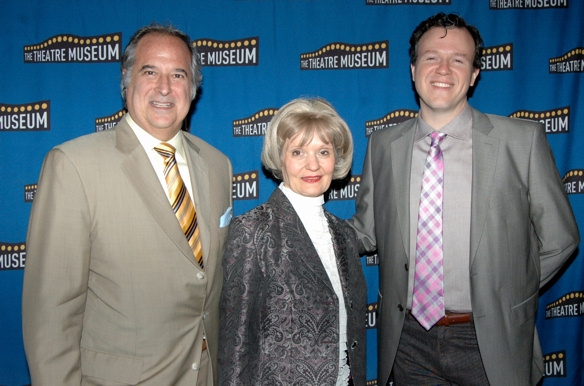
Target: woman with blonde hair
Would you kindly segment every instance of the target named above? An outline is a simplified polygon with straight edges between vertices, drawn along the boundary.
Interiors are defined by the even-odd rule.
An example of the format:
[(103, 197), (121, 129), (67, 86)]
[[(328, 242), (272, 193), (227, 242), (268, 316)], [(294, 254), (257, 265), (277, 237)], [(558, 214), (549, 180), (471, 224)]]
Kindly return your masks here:
[(306, 99), (300, 98), (285, 104), (275, 115), (266, 133), (262, 154), (262, 163), (277, 178), (282, 180), (267, 202), (234, 219), (230, 227), (224, 261), (224, 283), (220, 306), (220, 340), (218, 376), (220, 385), (365, 385), (365, 354), (366, 285), (358, 253), (354, 231), (344, 222), (324, 209), (324, 196), (333, 179), (343, 179), (350, 172), (353, 150), (352, 136), (348, 126), (329, 103), (320, 98)]

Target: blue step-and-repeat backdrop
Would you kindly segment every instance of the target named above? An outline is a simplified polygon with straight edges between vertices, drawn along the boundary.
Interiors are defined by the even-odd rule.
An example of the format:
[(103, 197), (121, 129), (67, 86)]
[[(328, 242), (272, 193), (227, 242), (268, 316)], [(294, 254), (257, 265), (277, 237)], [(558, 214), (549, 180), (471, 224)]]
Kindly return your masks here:
[[(120, 95), (120, 57), (134, 30), (153, 21), (170, 23), (187, 32), (202, 54), (204, 80), (190, 120), (190, 130), (228, 154), (234, 166), (233, 193), (235, 214), (242, 213), (267, 200), (276, 185), (261, 168), (260, 155), (264, 131), (277, 108), (299, 96), (322, 96), (332, 103), (351, 128), (355, 141), (355, 154), (351, 178), (347, 186), (330, 192), (327, 208), (343, 219), (353, 215), (369, 133), (416, 116), (418, 109), (410, 77), (408, 45), (410, 34), (420, 21), (437, 12), (458, 13), (481, 31), (485, 44), (481, 75), (469, 103), (484, 112), (539, 121), (543, 123), (580, 228), (584, 229), (584, 0), (127, 0), (76, 1), (2, 0), (0, 4), (2, 35), (0, 42), (0, 249), (0, 385), (25, 385), (30, 383), (22, 342), (21, 319), (21, 289), (26, 257), (26, 233), (29, 214), (43, 157), (55, 145), (86, 133), (112, 129), (125, 112)], [(576, 255), (549, 288), (542, 290), (537, 320), (545, 359), (545, 385), (584, 385), (584, 258)], [(376, 309), (378, 276), (376, 255), (362, 258), (369, 289), (367, 324), (367, 377), (369, 385), (376, 385)]]

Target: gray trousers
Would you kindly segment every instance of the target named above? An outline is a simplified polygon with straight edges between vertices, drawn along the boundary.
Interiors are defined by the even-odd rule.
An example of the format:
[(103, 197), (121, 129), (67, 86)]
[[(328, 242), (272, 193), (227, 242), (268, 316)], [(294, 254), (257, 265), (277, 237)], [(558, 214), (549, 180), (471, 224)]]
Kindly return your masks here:
[(393, 368), (394, 385), (489, 385), (479, 350), (473, 322), (462, 324), (455, 324), (448, 326), (435, 326), (427, 331), (408, 313), (405, 320), (396, 357)]

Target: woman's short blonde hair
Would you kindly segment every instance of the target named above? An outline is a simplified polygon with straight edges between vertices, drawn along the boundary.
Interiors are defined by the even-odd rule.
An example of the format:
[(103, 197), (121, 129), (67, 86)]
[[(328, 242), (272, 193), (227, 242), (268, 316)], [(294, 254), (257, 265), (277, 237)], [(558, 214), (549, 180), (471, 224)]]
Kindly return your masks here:
[(301, 145), (306, 145), (316, 134), (323, 142), (333, 144), (335, 155), (335, 166), (332, 179), (343, 179), (349, 172), (351, 167), (353, 152), (353, 142), (351, 133), (347, 124), (339, 115), (329, 102), (320, 98), (299, 98), (289, 102), (280, 108), (273, 117), (265, 135), (261, 158), (264, 166), (278, 179), (282, 179), (282, 150), (286, 141), (292, 138), (298, 134), (302, 136)]

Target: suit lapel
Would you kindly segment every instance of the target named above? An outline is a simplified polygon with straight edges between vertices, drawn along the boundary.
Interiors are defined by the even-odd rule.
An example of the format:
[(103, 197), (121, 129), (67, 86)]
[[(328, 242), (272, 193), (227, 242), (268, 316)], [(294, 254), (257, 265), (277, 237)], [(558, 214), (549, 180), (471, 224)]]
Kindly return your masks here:
[(125, 159), (121, 162), (121, 168), (130, 183), (162, 229), (188, 259), (198, 266), (187, 240), (171, 208), (167, 197), (162, 187), (147, 155), (139, 141), (126, 121), (123, 119), (116, 127), (116, 148), (126, 155)]
[(272, 204), (280, 217), (279, 222), (285, 229), (282, 233), (286, 235), (286, 240), (282, 240), (288, 245), (295, 246), (296, 252), (294, 255), (298, 257), (299, 261), (291, 263), (297, 263), (294, 269), (305, 271), (307, 275), (312, 275), (322, 282), (333, 292), (333, 289), (327, 273), (309, 236), (301, 220), (288, 199), (278, 187), (270, 199), (274, 200)]
[(343, 289), (343, 293), (347, 294), (349, 290), (348, 285), (348, 278), (349, 272), (347, 256), (348, 248), (345, 248), (347, 241), (341, 230), (337, 220), (331, 215), (325, 211), (331, 234), (334, 252), (341, 284)]
[(189, 137), (183, 133), (183, 142), (185, 149), (185, 154), (188, 164), (193, 194), (193, 198), (197, 215), (197, 219), (203, 252), (203, 258), (206, 262), (210, 257), (211, 238), (210, 225), (207, 220), (210, 219), (210, 213), (212, 202), (210, 195), (209, 182), (209, 165), (200, 155), (200, 150)]
[(485, 224), (493, 187), (494, 173), (497, 162), (499, 143), (499, 139), (488, 136), (493, 127), (487, 116), (473, 109), (472, 151), (473, 163), (471, 210), (471, 240), (470, 261), (471, 267), (475, 257), (479, 243)]
[[(412, 155), (416, 124), (416, 119), (412, 119), (405, 123), (401, 129), (401, 136), (395, 140), (390, 145), (392, 181), (395, 187), (387, 186), (388, 192), (395, 188), (395, 195), (397, 204), (397, 213), (400, 225), (404, 249), (406, 252), (406, 256), (409, 255), (410, 247), (410, 242), (409, 238), (410, 234), (410, 182)], [(382, 163), (382, 167), (386, 167), (386, 163)]]

